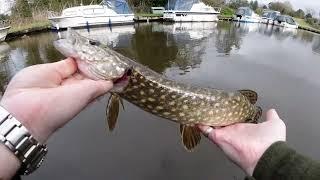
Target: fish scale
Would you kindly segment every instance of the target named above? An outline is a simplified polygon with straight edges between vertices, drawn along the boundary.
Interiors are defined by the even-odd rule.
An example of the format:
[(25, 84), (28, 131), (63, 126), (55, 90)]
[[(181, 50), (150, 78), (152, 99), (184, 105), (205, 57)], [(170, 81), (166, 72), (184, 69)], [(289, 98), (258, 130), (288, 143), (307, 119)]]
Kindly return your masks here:
[[(115, 84), (107, 107), (109, 129), (113, 131), (118, 117), (120, 102), (123, 106), (122, 98), (134, 104), (144, 110), (157, 116), (179, 123), (182, 141), (186, 149), (190, 151), (199, 144), (201, 138), (200, 132), (196, 126), (198, 124), (218, 127), (231, 125), (236, 123), (251, 122), (255, 122), (261, 117), (262, 111), (260, 107), (254, 105), (258, 98), (257, 93), (251, 90), (242, 90), (231, 92), (210, 88), (203, 88), (181, 83), (171, 80), (164, 76), (106, 47), (95, 45), (101, 43), (90, 43), (90, 39), (84, 37), (71, 30), (68, 30), (68, 38), (59, 40), (54, 43), (55, 47), (64, 55), (74, 57), (77, 61), (80, 71), (84, 74), (94, 79), (112, 80)], [(100, 60), (99, 61), (99, 57), (104, 57)]]

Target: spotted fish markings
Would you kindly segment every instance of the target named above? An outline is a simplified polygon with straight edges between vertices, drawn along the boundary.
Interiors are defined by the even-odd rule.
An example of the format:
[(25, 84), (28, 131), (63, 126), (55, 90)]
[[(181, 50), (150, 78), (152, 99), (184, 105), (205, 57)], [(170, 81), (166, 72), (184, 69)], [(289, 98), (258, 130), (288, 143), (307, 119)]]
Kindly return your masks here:
[(254, 105), (257, 100), (257, 93), (251, 90), (242, 90), (231, 92), (216, 89), (195, 87), (170, 80), (146, 67), (106, 47), (102, 47), (97, 43), (91, 40), (81, 36), (73, 31), (69, 30), (67, 39), (62, 39), (55, 42), (55, 47), (66, 56), (70, 56), (77, 59), (78, 66), (81, 72), (91, 78), (96, 79), (110, 80), (114, 82), (114, 87), (107, 107), (109, 127), (111, 131), (115, 126), (119, 110), (119, 107), (122, 103), (121, 98), (125, 99), (144, 110), (153, 114), (175, 122), (180, 124), (180, 130), (182, 142), (187, 150), (191, 150), (199, 144), (201, 138), (200, 133), (195, 125), (199, 124), (211, 126), (226, 126), (237, 123), (244, 122), (253, 122), (258, 120), (261, 115), (261, 108)]

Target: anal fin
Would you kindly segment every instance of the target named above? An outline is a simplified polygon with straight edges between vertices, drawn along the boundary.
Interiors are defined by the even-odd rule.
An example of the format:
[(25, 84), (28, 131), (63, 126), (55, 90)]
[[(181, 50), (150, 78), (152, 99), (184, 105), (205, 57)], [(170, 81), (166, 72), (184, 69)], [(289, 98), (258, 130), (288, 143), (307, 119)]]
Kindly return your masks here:
[(249, 100), (251, 104), (256, 104), (256, 103), (258, 99), (258, 95), (255, 91), (249, 90), (238, 90), (238, 92), (239, 92)]
[(119, 96), (115, 94), (112, 93), (109, 98), (107, 107), (106, 111), (108, 126), (110, 131), (113, 131), (116, 125), (117, 120), (119, 112), (120, 103), (119, 103), (121, 100)]
[(184, 125), (180, 125), (180, 130), (182, 141), (183, 144), (187, 151), (191, 152), (200, 142), (201, 138), (201, 135), (199, 129), (195, 126)]

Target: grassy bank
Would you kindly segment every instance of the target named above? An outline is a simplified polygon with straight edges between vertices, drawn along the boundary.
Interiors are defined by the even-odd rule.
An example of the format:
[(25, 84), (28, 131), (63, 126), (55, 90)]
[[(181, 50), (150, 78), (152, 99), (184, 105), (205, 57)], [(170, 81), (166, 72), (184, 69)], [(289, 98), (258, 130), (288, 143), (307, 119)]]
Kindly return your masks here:
[(297, 23), (299, 24), (299, 28), (305, 30), (311, 31), (316, 33), (320, 33), (320, 29), (318, 29), (313, 27), (303, 19), (295, 18), (294, 18)]
[(15, 23), (11, 24), (11, 29), (9, 30), (9, 34), (15, 34), (21, 32), (27, 33), (32, 31), (35, 30), (47, 29), (51, 26), (49, 21), (47, 20), (43, 20), (41, 21), (36, 21), (29, 23), (18, 23), (20, 24)]

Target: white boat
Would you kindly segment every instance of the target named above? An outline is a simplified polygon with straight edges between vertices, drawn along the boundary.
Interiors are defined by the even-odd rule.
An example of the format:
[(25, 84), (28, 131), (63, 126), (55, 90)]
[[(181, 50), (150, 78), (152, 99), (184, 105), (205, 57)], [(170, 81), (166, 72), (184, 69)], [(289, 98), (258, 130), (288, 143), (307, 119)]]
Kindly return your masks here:
[(235, 21), (241, 22), (254, 23), (260, 23), (261, 21), (261, 17), (257, 14), (251, 9), (248, 7), (241, 7), (237, 10), (236, 14), (233, 19)]
[(273, 24), (275, 19), (282, 14), (278, 11), (266, 10), (268, 11), (264, 11), (263, 13), (261, 22), (267, 24)]
[(198, 1), (197, 3), (194, 3), (185, 8), (175, 8), (175, 10), (168, 10), (164, 11), (164, 15), (163, 16), (164, 20), (168, 21), (181, 22), (211, 22), (218, 21), (218, 16), (220, 13), (221, 8), (216, 8), (209, 6), (206, 5), (202, 2)]
[(295, 21), (291, 16), (283, 15), (279, 15), (281, 16), (277, 16), (277, 17), (274, 21), (274, 25), (281, 26), (283, 27), (297, 29), (299, 26), (297, 22), (295, 22)]
[(1, 28), (0, 26), (0, 42), (4, 41), (7, 35), (9, 30), (11, 27), (9, 26), (7, 27), (3, 27)]
[(54, 28), (58, 29), (62, 28), (75, 27), (86, 27), (104, 25), (116, 25), (133, 23), (134, 15), (129, 7), (128, 3), (124, 0), (105, 0), (100, 3), (102, 4), (96, 5), (78, 6), (65, 9), (62, 11), (62, 15), (57, 17), (50, 17), (48, 18)]

